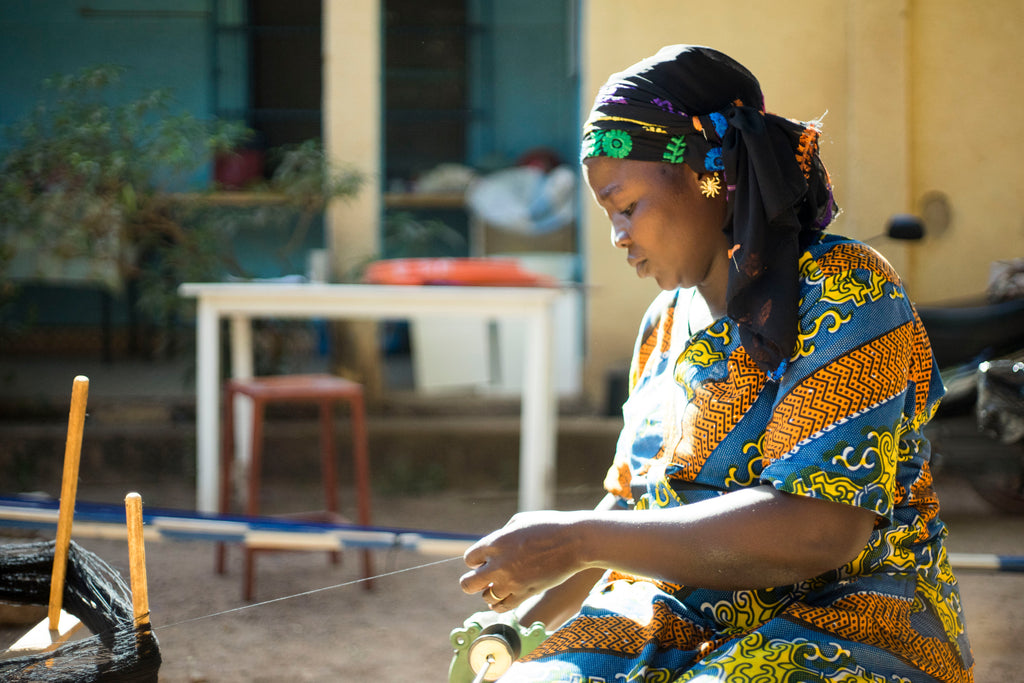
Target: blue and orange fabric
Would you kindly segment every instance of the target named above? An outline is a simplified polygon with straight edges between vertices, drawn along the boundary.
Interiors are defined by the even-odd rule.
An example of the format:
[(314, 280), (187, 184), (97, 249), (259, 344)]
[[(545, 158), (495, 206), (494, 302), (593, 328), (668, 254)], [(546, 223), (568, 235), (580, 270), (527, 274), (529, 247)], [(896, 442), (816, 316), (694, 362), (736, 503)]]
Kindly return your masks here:
[(728, 592), (662, 582), (610, 572), (588, 597), (579, 613), (500, 680), (504, 682), (533, 681), (840, 681), (971, 682), (972, 660), (957, 586), (944, 547), (945, 532), (932, 486), (929, 445), (920, 430), (934, 412), (944, 390), (923, 328), (896, 273), (878, 253), (860, 242), (822, 234), (799, 257), (799, 339), (782, 378), (774, 380), (753, 362), (740, 342), (735, 322), (727, 316), (689, 334), (690, 291), (662, 292), (645, 315), (632, 362), (630, 396), (624, 407), (625, 426), (605, 485), (624, 502), (641, 509), (684, 505), (745, 487), (767, 484), (785, 492), (871, 509), (877, 516), (876, 527), (863, 552), (849, 564), (796, 585)]

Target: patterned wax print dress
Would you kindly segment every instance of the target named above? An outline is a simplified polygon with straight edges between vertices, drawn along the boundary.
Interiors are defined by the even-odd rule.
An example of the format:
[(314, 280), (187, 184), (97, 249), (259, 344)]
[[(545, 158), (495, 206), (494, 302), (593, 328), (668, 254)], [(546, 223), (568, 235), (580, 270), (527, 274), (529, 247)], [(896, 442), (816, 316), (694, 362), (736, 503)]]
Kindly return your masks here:
[(929, 468), (929, 444), (920, 434), (943, 392), (925, 332), (896, 274), (883, 258), (862, 243), (824, 235), (801, 256), (800, 336), (795, 354), (777, 382), (758, 369), (739, 342), (735, 325), (725, 317), (688, 336), (689, 291), (662, 292), (646, 315), (633, 359), (630, 396), (624, 408), (625, 425), (606, 487), (640, 509), (684, 505), (752, 485), (769, 484), (782, 491), (863, 507), (877, 513), (876, 526), (864, 551), (847, 565), (796, 585), (730, 592), (667, 583), (610, 572), (593, 590), (579, 613), (501, 679), (503, 683), (526, 681), (607, 682), (727, 681), (731, 682), (820, 681), (907, 683), (971, 681), (973, 660), (965, 630), (958, 589), (944, 550), (945, 527), (940, 520)]

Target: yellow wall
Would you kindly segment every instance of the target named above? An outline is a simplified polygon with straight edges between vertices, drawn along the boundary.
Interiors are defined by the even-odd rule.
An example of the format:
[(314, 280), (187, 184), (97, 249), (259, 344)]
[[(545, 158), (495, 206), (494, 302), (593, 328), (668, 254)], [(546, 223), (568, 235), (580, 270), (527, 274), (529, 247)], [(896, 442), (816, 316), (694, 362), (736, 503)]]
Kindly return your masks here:
[(1019, 33), (1024, 25), (1024, 2), (1013, 0), (967, 3), (950, 0), (917, 0), (913, 4), (910, 53), (913, 65), (910, 118), (913, 137), (912, 182), (913, 210), (922, 211), (922, 199), (930, 192), (939, 191), (949, 197), (950, 221), (948, 230), (922, 243), (913, 271), (916, 296), (923, 301), (955, 298), (985, 290), (991, 261), (1024, 256), (1024, 171), (1019, 159), (1024, 146), (1024, 49)]
[(323, 7), (323, 125), (325, 149), (332, 158), (343, 164), (352, 164), (366, 176), (366, 183), (355, 199), (335, 202), (329, 213), (329, 240), (335, 275), (344, 273), (369, 255), (378, 254), (381, 195), (381, 104), (382, 98), (380, 0), (325, 0)]
[[(673, 42), (710, 45), (738, 59), (760, 78), (769, 111), (806, 121), (825, 114), (822, 153), (834, 182), (842, 213), (832, 230), (863, 239), (880, 234), (893, 213), (918, 212), (925, 192), (941, 189), (949, 198), (953, 218), (948, 232), (913, 245), (881, 239), (873, 242), (902, 273), (915, 300), (924, 303), (981, 293), (986, 285), (989, 261), (1024, 255), (1024, 194), (1015, 155), (1024, 147), (1024, 131), (1019, 125), (1024, 98), (1021, 74), (1024, 50), (1014, 34), (1024, 23), (1024, 4), (1017, 0), (995, 0), (983, 4), (936, 0), (788, 0), (703, 3), (674, 0), (584, 0), (582, 28), (582, 117), (607, 76)], [(585, 378), (588, 397), (602, 401), (607, 371), (627, 361), (639, 319), (657, 288), (652, 282), (638, 282), (619, 251), (608, 245), (608, 221), (585, 191), (581, 221), (589, 289)]]
[[(327, 212), (327, 233), (334, 277), (343, 277), (357, 266), (380, 252), (379, 243), (381, 211), (381, 106), (382, 98), (380, 0), (326, 0), (323, 4), (323, 132), (325, 149), (330, 157), (340, 163), (353, 165), (365, 175), (366, 183), (354, 199), (336, 201)], [(334, 326), (340, 366), (335, 371), (365, 383), (370, 396), (377, 396), (381, 390), (376, 326), (365, 321)]]

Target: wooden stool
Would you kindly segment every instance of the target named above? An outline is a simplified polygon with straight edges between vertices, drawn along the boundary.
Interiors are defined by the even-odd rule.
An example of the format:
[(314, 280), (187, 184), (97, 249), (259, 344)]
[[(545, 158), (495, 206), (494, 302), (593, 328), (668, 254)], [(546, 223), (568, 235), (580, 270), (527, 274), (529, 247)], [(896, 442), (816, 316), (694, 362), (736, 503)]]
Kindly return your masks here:
[[(270, 402), (314, 402), (319, 404), (321, 467), (324, 490), (324, 511), (319, 513), (292, 515), (290, 517), (310, 520), (339, 522), (338, 509), (336, 456), (332, 407), (335, 401), (345, 401), (349, 403), (352, 425), (354, 473), (358, 508), (358, 525), (370, 525), (370, 494), (366, 420), (362, 386), (350, 380), (327, 374), (289, 375), (228, 380), (224, 388), (224, 411), (220, 473), (220, 512), (227, 515), (231, 510), (232, 470), (234, 459), (234, 398), (239, 394), (250, 397), (253, 403), (253, 419), (245, 515), (258, 516), (260, 504), (260, 479), (263, 454), (263, 434), (265, 407)], [(254, 555), (256, 550), (246, 547), (244, 553), (243, 598), (252, 601), (255, 592)], [(363, 571), (367, 580), (373, 575), (371, 550), (363, 549)], [(225, 572), (225, 543), (217, 543), (217, 573)], [(338, 562), (339, 552), (331, 552), (332, 562)], [(364, 587), (368, 590), (372, 587), (370, 581), (364, 581)]]

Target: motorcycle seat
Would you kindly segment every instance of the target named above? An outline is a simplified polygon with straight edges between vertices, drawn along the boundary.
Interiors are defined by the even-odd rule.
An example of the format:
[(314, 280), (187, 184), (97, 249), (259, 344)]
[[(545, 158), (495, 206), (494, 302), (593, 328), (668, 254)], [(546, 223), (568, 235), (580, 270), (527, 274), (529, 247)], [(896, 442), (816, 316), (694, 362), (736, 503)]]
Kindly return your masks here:
[(917, 311), (928, 334), (938, 367), (942, 369), (966, 363), (977, 363), (1018, 350), (1024, 349), (1024, 299), (1016, 299), (1008, 301), (988, 304), (939, 306), (935, 305), (917, 307)]

